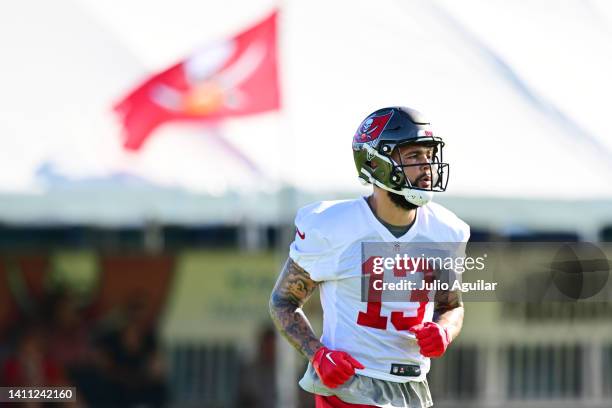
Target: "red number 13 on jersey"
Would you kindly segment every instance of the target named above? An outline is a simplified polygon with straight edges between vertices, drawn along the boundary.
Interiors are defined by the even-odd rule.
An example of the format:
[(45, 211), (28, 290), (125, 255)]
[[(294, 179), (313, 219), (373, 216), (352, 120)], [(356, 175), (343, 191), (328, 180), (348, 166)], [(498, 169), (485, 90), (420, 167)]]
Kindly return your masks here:
[[(383, 274), (377, 275), (373, 273), (373, 265), (375, 257), (370, 257), (362, 266), (362, 270), (363, 276), (368, 276), (368, 299), (366, 312), (359, 311), (357, 320), (357, 324), (379, 329), (386, 330), (387, 328), (388, 317), (381, 314), (382, 303), (381, 299), (382, 291), (374, 289), (375, 276), (379, 276), (379, 279), (382, 283)], [(405, 311), (391, 311), (391, 322), (396, 330), (407, 330), (411, 327), (421, 323), (423, 321), (425, 310), (427, 304), (426, 293), (415, 290), (411, 294), (411, 298), (425, 299), (425, 301), (420, 301), (415, 316), (404, 316)], [(432, 281), (433, 272), (429, 270), (424, 272), (425, 281), (429, 283)], [(394, 276), (406, 276), (406, 271), (396, 268), (394, 271)]]

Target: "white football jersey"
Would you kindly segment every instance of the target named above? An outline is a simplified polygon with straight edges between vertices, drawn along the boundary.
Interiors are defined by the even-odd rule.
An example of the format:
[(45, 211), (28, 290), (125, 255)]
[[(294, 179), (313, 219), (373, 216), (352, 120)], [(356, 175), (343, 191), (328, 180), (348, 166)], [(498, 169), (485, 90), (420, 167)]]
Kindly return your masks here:
[[(415, 222), (405, 235), (395, 238), (375, 216), (363, 197), (355, 200), (318, 202), (304, 207), (298, 211), (295, 222), (297, 230), (294, 242), (290, 245), (290, 257), (310, 274), (311, 278), (320, 283), (319, 288), (324, 320), (321, 341), (328, 348), (347, 352), (367, 367), (356, 372), (361, 375), (397, 382), (418, 381), (424, 379), (430, 367), (430, 360), (420, 354), (415, 335), (405, 329), (416, 324), (432, 320), (434, 306), (433, 302), (391, 302), (365, 303), (361, 298), (362, 262), (362, 242), (426, 242), (465, 243), (469, 238), (469, 226), (450, 211), (433, 202), (418, 208)], [(405, 365), (420, 365), (420, 375), (411, 377), (392, 374)]]

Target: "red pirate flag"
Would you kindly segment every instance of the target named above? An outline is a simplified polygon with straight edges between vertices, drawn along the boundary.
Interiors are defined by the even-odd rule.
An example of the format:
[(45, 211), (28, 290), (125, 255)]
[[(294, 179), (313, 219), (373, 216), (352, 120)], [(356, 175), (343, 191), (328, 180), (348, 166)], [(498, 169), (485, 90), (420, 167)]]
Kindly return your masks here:
[(135, 89), (114, 107), (123, 124), (123, 142), (125, 149), (138, 150), (153, 131), (161, 124), (172, 121), (216, 121), (229, 117), (235, 117), (279, 109), (280, 103), (277, 68), (276, 27), (276, 11), (261, 22), (232, 38), (211, 44), (170, 68), (153, 76)]
[(362, 122), (354, 136), (354, 142), (359, 143), (370, 142), (377, 139), (380, 135), (393, 115), (393, 111), (386, 114), (379, 116), (371, 116), (367, 118)]

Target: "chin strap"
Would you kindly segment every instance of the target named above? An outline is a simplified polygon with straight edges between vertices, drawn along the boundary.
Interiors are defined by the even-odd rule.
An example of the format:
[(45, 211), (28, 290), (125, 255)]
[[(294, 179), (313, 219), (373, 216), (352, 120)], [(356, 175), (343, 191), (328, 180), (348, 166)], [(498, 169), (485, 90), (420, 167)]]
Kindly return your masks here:
[[(410, 203), (418, 206), (422, 206), (430, 202), (433, 198), (433, 192), (429, 191), (417, 190), (405, 187), (400, 190), (396, 190), (389, 187), (374, 178), (368, 171), (363, 168), (359, 171), (368, 178), (369, 183), (373, 184), (380, 188), (393, 193), (403, 196)], [(363, 178), (359, 179), (367, 183)]]

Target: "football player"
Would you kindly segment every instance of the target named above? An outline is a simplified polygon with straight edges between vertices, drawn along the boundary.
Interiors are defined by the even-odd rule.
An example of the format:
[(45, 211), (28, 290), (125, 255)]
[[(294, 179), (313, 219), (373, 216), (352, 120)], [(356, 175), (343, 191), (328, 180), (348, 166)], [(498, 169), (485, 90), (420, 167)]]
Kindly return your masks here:
[[(362, 122), (353, 138), (352, 148), (357, 172), (362, 181), (373, 184), (373, 194), (352, 200), (319, 202), (300, 208), (295, 219), (296, 236), (270, 299), (270, 311), (277, 328), (288, 341), (309, 360), (308, 369), (299, 383), (302, 388), (314, 394), (317, 407), (383, 406), (404, 407), (430, 407), (432, 402), (426, 378), (431, 358), (440, 358), (461, 330), (464, 312), (459, 292), (438, 291), (433, 302), (364, 302), (361, 298), (362, 264), (361, 242), (425, 242), (466, 243), (469, 237), (469, 226), (446, 208), (431, 202), (434, 192), (445, 191), (448, 178), (448, 164), (443, 162), (442, 153), (444, 142), (433, 130), (422, 114), (406, 107), (390, 107), (375, 111)], [(323, 331), (321, 339), (317, 338), (301, 308), (318, 286), (323, 312)]]

